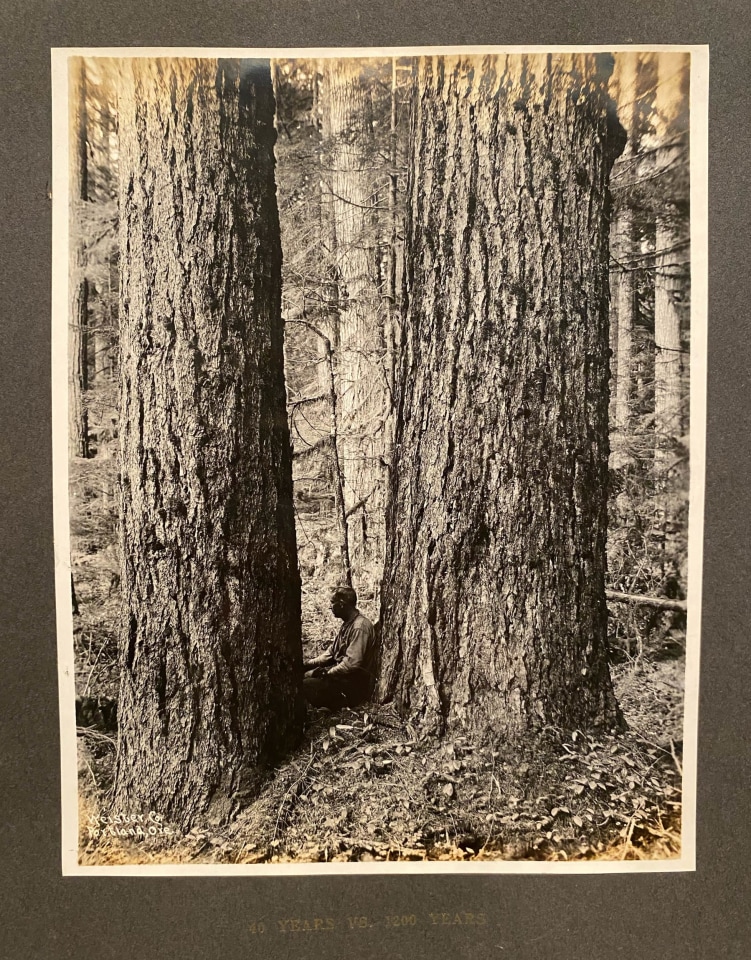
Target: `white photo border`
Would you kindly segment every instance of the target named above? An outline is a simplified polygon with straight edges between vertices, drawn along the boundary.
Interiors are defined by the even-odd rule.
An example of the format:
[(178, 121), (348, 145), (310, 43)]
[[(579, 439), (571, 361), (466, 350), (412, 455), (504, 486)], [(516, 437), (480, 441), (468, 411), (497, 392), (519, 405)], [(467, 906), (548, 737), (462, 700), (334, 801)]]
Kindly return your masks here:
[[(68, 47), (51, 49), (52, 111), (52, 425), (55, 578), (61, 754), (62, 868), (63, 876), (331, 876), (339, 874), (545, 874), (564, 875), (696, 871), (696, 817), (700, 641), (706, 460), (706, 422), (708, 311), (708, 105), (709, 49), (707, 45), (637, 44), (560, 45), (400, 46), (351, 48)], [(685, 697), (684, 702), (683, 808), (680, 858), (660, 860), (584, 861), (484, 861), (480, 862), (388, 861), (360, 863), (170, 864), (80, 865), (73, 627), (70, 594), (70, 524), (68, 478), (68, 272), (69, 185), (68, 60), (74, 57), (99, 58), (179, 57), (190, 58), (361, 58), (460, 54), (465, 55), (636, 51), (690, 53), (690, 230), (691, 248), (690, 433), (690, 469)]]

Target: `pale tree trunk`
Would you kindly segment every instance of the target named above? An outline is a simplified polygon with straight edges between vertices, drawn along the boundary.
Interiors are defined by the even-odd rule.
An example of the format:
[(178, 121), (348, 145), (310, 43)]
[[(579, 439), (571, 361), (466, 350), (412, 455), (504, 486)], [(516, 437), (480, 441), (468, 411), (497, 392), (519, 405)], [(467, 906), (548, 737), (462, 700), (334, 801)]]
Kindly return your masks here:
[[(633, 269), (636, 244), (634, 217), (628, 198), (624, 198), (614, 213), (610, 238), (613, 264), (610, 272), (611, 288), (610, 322), (613, 356), (611, 368), (611, 391), (614, 396), (611, 441), (612, 466), (617, 469), (628, 465), (632, 459), (628, 449), (631, 429), (631, 394), (633, 383), (632, 355), (635, 306), (635, 274)], [(639, 69), (639, 55), (632, 53), (618, 53), (619, 65), (617, 81), (618, 99), (623, 105), (619, 112), (619, 119), (627, 135), (627, 142), (622, 158), (624, 180), (634, 179), (636, 172), (634, 160), (637, 149), (636, 109)]]
[[(403, 261), (403, 250), (399, 240), (398, 182), (399, 138), (398, 118), (399, 70), (397, 58), (391, 58), (391, 82), (389, 148), (390, 171), (388, 193), (388, 209), (389, 237), (387, 249), (386, 310), (384, 321), (384, 366), (387, 389), (387, 403), (393, 408), (396, 366), (400, 345), (400, 330), (399, 305), (397, 297), (399, 266)], [(394, 417), (390, 414), (387, 419), (384, 446), (386, 458), (390, 458), (393, 442)]]
[(548, 724), (572, 727), (620, 721), (608, 670), (606, 641), (605, 556), (608, 435), (608, 176), (614, 155), (623, 147), (623, 132), (609, 119), (605, 84), (611, 63), (594, 56), (424, 58), (419, 62), (407, 215), (407, 308), (398, 392), (396, 439), (382, 602), (383, 644), (380, 697), (430, 729), (472, 728), (512, 738)]
[(614, 263), (611, 272), (611, 339), (614, 353), (612, 365), (614, 402), (613, 406), (612, 461), (613, 468), (622, 468), (631, 461), (628, 446), (631, 423), (631, 395), (633, 384), (633, 371), (632, 367), (635, 290), (633, 266), (633, 257), (635, 248), (633, 214), (629, 209), (623, 208), (618, 212), (611, 229), (611, 241)]
[(89, 456), (88, 417), (85, 402), (88, 372), (88, 308), (89, 290), (85, 272), (85, 240), (83, 230), (83, 205), (88, 202), (88, 160), (86, 86), (86, 66), (83, 58), (70, 58), (70, 251), (70, 285), (68, 354), (69, 358), (68, 438), (70, 458)]
[[(106, 279), (102, 294), (104, 301), (99, 327), (96, 331), (95, 368), (95, 377), (109, 381), (115, 380), (115, 358), (117, 350), (117, 324), (116, 307), (113, 301), (117, 287), (117, 270), (116, 257), (106, 262)], [(118, 177), (118, 160), (116, 147), (117, 135), (117, 120), (115, 114), (115, 100), (110, 81), (104, 83), (102, 93), (101, 129), (103, 161), (107, 169), (106, 191), (116, 197)]]
[[(356, 585), (369, 578), (368, 588), (373, 589), (380, 581), (384, 551), (385, 433), (390, 408), (384, 363), (384, 312), (377, 274), (377, 214), (373, 193), (373, 137), (369, 96), (361, 83), (361, 61), (354, 59), (324, 60), (321, 97), (324, 113), (325, 162), (328, 166), (338, 283), (337, 393), (340, 422), (340, 459), (343, 472), (352, 566)], [(367, 576), (366, 567), (375, 571), (375, 576)]]
[(326, 155), (331, 135), (330, 114), (320, 103), (324, 74), (327, 68), (323, 59), (316, 60), (314, 81), (313, 118), (322, 135), (319, 145), (319, 161), (321, 169), (320, 190), (320, 231), (322, 248), (325, 256), (325, 281), (322, 288), (324, 300), (321, 330), (316, 331), (316, 347), (318, 359), (318, 382), (321, 394), (327, 397), (330, 428), (327, 451), (329, 472), (334, 491), (334, 505), (341, 572), (340, 583), (351, 587), (353, 583), (345, 500), (345, 483), (343, 475), (337, 390), (336, 358), (339, 351), (340, 324), (339, 307), (339, 268), (337, 262), (336, 216), (339, 205), (334, 200), (330, 158)]
[(331, 133), (331, 115), (321, 103), (324, 74), (327, 68), (325, 60), (317, 60), (315, 91), (315, 107), (321, 138), (319, 142), (319, 160), (321, 169), (320, 190), (320, 226), (321, 244), (324, 252), (326, 281), (323, 291), (325, 301), (323, 338), (318, 338), (319, 364), (319, 382), (322, 393), (328, 390), (329, 376), (327, 366), (327, 349), (324, 342), (327, 338), (335, 353), (339, 347), (339, 271), (337, 263), (337, 242), (335, 221), (337, 210), (334, 200), (332, 184), (331, 159), (327, 154)]
[[(681, 269), (675, 265), (682, 253), (677, 250), (679, 235), (669, 211), (667, 216), (657, 218), (655, 229), (655, 296), (654, 305), (655, 339), (655, 477), (658, 487), (667, 483), (667, 471), (675, 457), (676, 444), (683, 431), (682, 416), (682, 386), (683, 368), (681, 348), (681, 327), (678, 301), (682, 291)], [(655, 99), (656, 131), (658, 146), (656, 157), (657, 169), (669, 173), (674, 165), (680, 162), (685, 145), (676, 142), (675, 114), (681, 101), (682, 71), (688, 68), (685, 55), (660, 53), (658, 57), (657, 84)]]
[(681, 328), (678, 300), (682, 292), (682, 281), (673, 264), (675, 257), (675, 234), (670, 226), (658, 220), (655, 235), (655, 429), (656, 433), (655, 454), (655, 474), (658, 482), (664, 481), (666, 472), (675, 456), (676, 442), (682, 433), (682, 403), (683, 399), (682, 382), (683, 370), (681, 346)]
[(335, 496), (335, 509), (339, 540), (339, 548), (343, 577), (342, 584), (353, 587), (352, 568), (349, 547), (349, 535), (344, 490), (344, 478), (340, 460), (340, 456), (338, 403), (336, 389), (334, 355), (330, 340), (326, 337), (324, 341), (325, 353), (325, 368), (328, 374), (328, 386), (327, 391), (330, 421), (330, 454)]
[(329, 463), (334, 494), (334, 504), (335, 518), (339, 543), (339, 555), (341, 566), (341, 585), (353, 586), (344, 491), (344, 480), (339, 457), (340, 444), (339, 439), (339, 423), (334, 354), (333, 348), (330, 340), (320, 328), (303, 319), (288, 319), (286, 323), (303, 325), (315, 335), (322, 364), (318, 366), (325, 374), (322, 397), (326, 401), (329, 415), (329, 433), (325, 440), (325, 447)]
[(290, 441), (286, 416), (281, 309), (281, 250), (274, 177), (274, 106), (268, 62), (135, 59), (126, 62), (120, 115), (121, 303), (121, 527), (123, 614), (116, 798), (121, 810), (155, 810), (186, 828), (201, 814), (216, 822), (227, 818), (238, 799), (254, 789), (262, 768), (297, 738), (301, 722), (300, 590), (293, 515)]
[(110, 358), (110, 339), (106, 331), (99, 327), (93, 330), (94, 356), (94, 377), (96, 381), (110, 380), (112, 376), (112, 372)]
[(680, 576), (677, 569), (681, 536), (678, 516), (683, 500), (675, 487), (686, 482), (676, 476), (674, 467), (682, 461), (681, 439), (685, 431), (684, 416), (684, 370), (679, 302), (687, 290), (680, 261), (686, 254), (686, 224), (681, 222), (670, 194), (670, 186), (678, 165), (685, 161), (687, 118), (681, 115), (681, 104), (688, 102), (680, 90), (688, 72), (687, 55), (659, 53), (657, 67), (657, 85), (654, 108), (657, 146), (656, 165), (666, 184), (662, 217), (658, 215), (655, 224), (655, 281), (654, 302), (655, 354), (654, 362), (655, 428), (654, 474), (656, 497), (655, 531), (662, 540), (662, 571), (666, 589), (673, 589)]

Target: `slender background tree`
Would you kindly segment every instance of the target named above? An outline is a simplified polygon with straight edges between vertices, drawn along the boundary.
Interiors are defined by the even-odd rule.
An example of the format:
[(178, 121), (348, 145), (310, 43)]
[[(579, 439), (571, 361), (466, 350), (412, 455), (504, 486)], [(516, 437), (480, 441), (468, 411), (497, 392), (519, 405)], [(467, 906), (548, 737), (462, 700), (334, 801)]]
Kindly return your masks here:
[(323, 111), (324, 173), (330, 195), (329, 213), (332, 222), (338, 285), (337, 376), (336, 380), (341, 421), (340, 448), (350, 548), (359, 574), (371, 557), (379, 567), (383, 559), (386, 438), (390, 414), (386, 362), (385, 320), (388, 308), (379, 274), (382, 225), (379, 216), (379, 186), (373, 175), (375, 147), (370, 89), (363, 82), (363, 62), (356, 59), (329, 59), (324, 62), (321, 96)]
[[(300, 60), (275, 62), (280, 200), (284, 249), (284, 292), (287, 374), (291, 430), (295, 448), (296, 503), (303, 575), (319, 581), (323, 570), (330, 576), (329, 588), (339, 581), (353, 582), (374, 620), (378, 615), (384, 551), (384, 509), (393, 433), (393, 375), (399, 332), (402, 228), (411, 60), (405, 58), (390, 60)], [(303, 617), (306, 631), (315, 636), (326, 613), (313, 592), (303, 592)]]
[[(611, 184), (615, 202), (611, 267), (611, 318), (613, 419), (608, 560), (614, 648), (628, 656), (651, 650), (662, 656), (681, 654), (685, 632), (688, 476), (688, 371), (690, 286), (688, 140), (688, 91), (689, 59), (685, 54), (641, 53), (619, 56), (612, 89), (629, 132), (629, 146), (614, 168)], [(624, 223), (630, 224), (630, 242), (622, 243)]]
[(70, 63), (71, 112), (70, 161), (71, 172), (70, 201), (72, 232), (72, 260), (73, 274), (70, 285), (69, 346), (70, 365), (68, 382), (69, 386), (69, 452), (71, 457), (87, 458), (89, 454), (88, 414), (85, 402), (85, 394), (88, 387), (88, 315), (89, 283), (85, 272), (86, 240), (83, 224), (86, 206), (89, 200), (89, 178), (86, 63), (81, 57)]

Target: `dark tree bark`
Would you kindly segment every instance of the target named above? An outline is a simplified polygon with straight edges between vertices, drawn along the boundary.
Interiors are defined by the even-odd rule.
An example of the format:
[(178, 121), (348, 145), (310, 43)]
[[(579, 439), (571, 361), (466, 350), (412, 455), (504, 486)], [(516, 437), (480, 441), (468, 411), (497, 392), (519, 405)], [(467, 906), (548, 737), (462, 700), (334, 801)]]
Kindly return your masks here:
[[(390, 460), (393, 444), (393, 432), (394, 428), (393, 405), (395, 390), (396, 368), (400, 347), (400, 304), (397, 298), (397, 293), (401, 279), (399, 273), (404, 261), (403, 249), (400, 238), (399, 183), (398, 171), (399, 153), (399, 125), (398, 116), (399, 86), (399, 68), (397, 58), (391, 58), (391, 81), (389, 147), (389, 165), (388, 212), (389, 234), (386, 252), (386, 281), (385, 285), (386, 309), (384, 324), (385, 361), (384, 365), (387, 389), (387, 401), (389, 412), (386, 423), (384, 446), (386, 461)], [(412, 74), (413, 68), (411, 64), (407, 69)]]
[(70, 234), (71, 264), (69, 322), (69, 377), (68, 420), (69, 454), (72, 458), (89, 456), (89, 440), (88, 415), (84, 399), (88, 384), (88, 312), (89, 288), (85, 272), (85, 243), (82, 221), (82, 206), (89, 201), (88, 178), (88, 152), (86, 66), (83, 58), (72, 58), (70, 68)]
[(211, 820), (225, 820), (239, 794), (253, 790), (261, 768), (295, 740), (301, 725), (300, 590), (293, 515), (290, 441), (286, 417), (281, 308), (281, 251), (274, 176), (274, 106), (268, 62), (138, 59), (127, 62), (120, 116), (121, 220), (121, 536), (124, 603), (116, 795), (122, 809), (154, 809), (185, 827), (204, 813)]
[(608, 382), (608, 178), (613, 159), (623, 146), (623, 131), (610, 116), (605, 84), (611, 67), (597, 56), (424, 58), (419, 63), (407, 222), (407, 301), (383, 592), (383, 647), (380, 696), (430, 728), (468, 727), (512, 738), (548, 724), (569, 727), (620, 721), (607, 666), (605, 584)]

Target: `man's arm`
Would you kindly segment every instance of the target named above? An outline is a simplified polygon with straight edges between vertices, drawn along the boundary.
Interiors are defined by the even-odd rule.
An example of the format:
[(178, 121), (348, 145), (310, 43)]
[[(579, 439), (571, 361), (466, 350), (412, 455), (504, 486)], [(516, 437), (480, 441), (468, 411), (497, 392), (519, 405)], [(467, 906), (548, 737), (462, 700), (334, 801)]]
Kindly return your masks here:
[(333, 645), (327, 649), (327, 650), (310, 660), (304, 661), (303, 666), (304, 672), (318, 666), (325, 666), (334, 663), (333, 650)]

